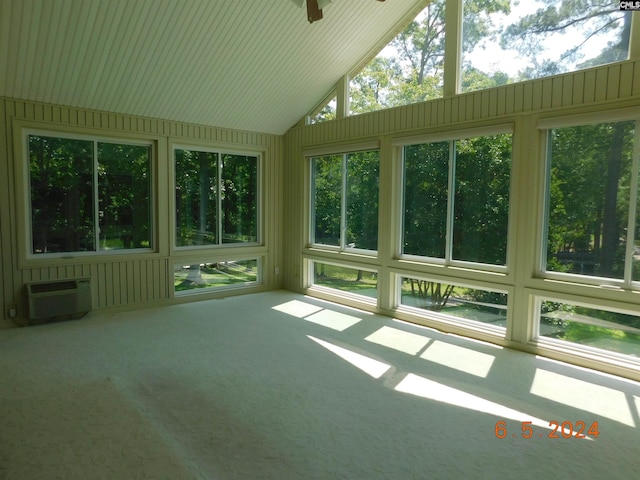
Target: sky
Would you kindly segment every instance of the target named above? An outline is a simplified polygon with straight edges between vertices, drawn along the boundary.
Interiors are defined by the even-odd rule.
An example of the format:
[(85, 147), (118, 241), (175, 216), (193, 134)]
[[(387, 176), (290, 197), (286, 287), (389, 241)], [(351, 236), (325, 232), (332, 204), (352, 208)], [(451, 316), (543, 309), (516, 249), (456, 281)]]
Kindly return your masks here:
[[(487, 73), (501, 71), (515, 77), (519, 71), (530, 65), (530, 61), (522, 57), (516, 50), (503, 50), (500, 46), (498, 41), (479, 44), (464, 60), (470, 60), (475, 67)], [(570, 46), (576, 45), (582, 41), (585, 36), (576, 28), (564, 30), (561, 34), (546, 39), (543, 44), (547, 48), (537, 57), (555, 59)], [(540, 2), (533, 0), (522, 0), (520, 1), (512, 1), (511, 11), (510, 15), (498, 14), (493, 14), (492, 19), (496, 27), (508, 25), (516, 22), (520, 17), (533, 13), (544, 5)], [(589, 53), (591, 57), (597, 56), (611, 38), (603, 35), (591, 38), (587, 44)], [(382, 51), (381, 55), (390, 57), (395, 55), (395, 49), (389, 45)], [(588, 58), (581, 58), (580, 63)], [(562, 48), (557, 47), (562, 44)], [(416, 18), (420, 18), (421, 14)]]
[[(485, 44), (483, 48), (477, 47), (472, 53), (472, 63), (479, 69), (486, 72), (502, 71), (512, 76), (516, 76), (519, 70), (526, 68), (530, 63), (527, 59), (521, 56), (514, 50), (503, 50), (498, 42)], [(561, 53), (583, 41), (585, 35), (577, 28), (572, 28), (546, 39), (543, 44), (546, 48), (537, 58), (546, 58), (557, 59)], [(496, 26), (504, 26), (514, 23), (523, 16), (533, 13), (544, 5), (540, 2), (528, 0), (528, 1), (512, 2), (511, 13), (506, 16), (502, 14), (492, 14)], [(588, 51), (591, 57), (597, 56), (611, 38), (604, 35), (591, 37), (588, 43)], [(579, 60), (578, 63), (588, 59), (586, 57)], [(558, 45), (563, 46), (558, 49)]]

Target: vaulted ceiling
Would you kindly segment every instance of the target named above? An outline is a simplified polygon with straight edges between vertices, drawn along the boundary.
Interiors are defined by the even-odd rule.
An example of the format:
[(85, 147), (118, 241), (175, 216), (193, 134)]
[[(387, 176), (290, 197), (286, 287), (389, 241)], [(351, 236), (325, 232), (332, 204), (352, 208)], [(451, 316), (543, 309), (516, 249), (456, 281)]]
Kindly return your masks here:
[(324, 8), (324, 18), (311, 24), (307, 20), (307, 11), (290, 0), (0, 0), (0, 96), (228, 128), (276, 134), (283, 134), (323, 99), (340, 78), (377, 53), (428, 1), (422, 0), (335, 0)]

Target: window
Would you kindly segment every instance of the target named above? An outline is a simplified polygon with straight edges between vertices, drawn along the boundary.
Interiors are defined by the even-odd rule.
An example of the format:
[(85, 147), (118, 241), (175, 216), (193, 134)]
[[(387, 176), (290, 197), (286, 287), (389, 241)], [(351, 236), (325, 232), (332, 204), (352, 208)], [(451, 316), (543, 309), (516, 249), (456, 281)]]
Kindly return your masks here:
[(591, 277), (609, 278), (627, 283), (640, 280), (640, 246), (638, 231), (639, 221), (637, 203), (637, 155), (638, 143), (634, 140), (637, 130), (635, 121), (612, 122), (556, 128), (548, 131), (547, 166), (546, 249), (543, 255), (546, 272), (569, 274), (587, 279)]
[(312, 171), (312, 243), (319, 246), (337, 247), (342, 250), (347, 249), (355, 249), (373, 251), (377, 251), (378, 226), (379, 150), (314, 157), (311, 159)]
[(325, 103), (319, 108), (310, 114), (307, 121), (308, 124), (314, 124), (337, 119), (337, 96), (334, 95), (330, 100)]
[(201, 150), (175, 149), (175, 183), (176, 247), (254, 243), (258, 242), (258, 226), (259, 204), (258, 187), (259, 157), (255, 155), (245, 155)]
[(28, 136), (30, 211), (31, 217), (31, 253), (38, 254), (107, 251), (146, 248), (152, 248), (151, 195), (151, 144), (119, 141), (101, 141), (79, 136), (71, 137), (62, 137), (30, 132)]
[(457, 140), (410, 144), (403, 147), (403, 225), (402, 254), (451, 261), (460, 261), (494, 265), (506, 265), (511, 159), (511, 134), (503, 133), (494, 135), (466, 138)]
[(441, 315), (474, 322), (479, 322), (492, 327), (496, 327), (503, 332), (506, 328), (507, 318), (507, 294), (503, 292), (467, 287), (451, 283), (443, 283), (437, 280), (406, 277), (400, 277), (400, 302), (402, 306), (434, 312)]
[(349, 294), (367, 297), (368, 301), (377, 300), (377, 273), (372, 270), (366, 270), (343, 266), (312, 261), (310, 262), (312, 270), (312, 285), (319, 286), (336, 290)]
[(539, 335), (547, 339), (555, 339), (635, 357), (640, 357), (640, 317), (636, 313), (615, 311), (596, 307), (545, 299), (539, 299)]
[(619, 1), (603, 0), (587, 2), (552, 2), (539, 0), (523, 2), (478, 2), (474, 0), (463, 0), (463, 58), (462, 91), (476, 90), (514, 82), (544, 77), (623, 60), (628, 56), (632, 11), (619, 11)]
[(214, 261), (189, 265), (174, 265), (174, 290), (177, 294), (188, 293), (200, 293), (214, 289), (221, 289), (258, 284), (260, 280), (259, 270), (261, 262), (257, 259)]
[(351, 113), (357, 114), (443, 97), (445, 41), (445, 0), (432, 0), (429, 5), (366, 66), (351, 79), (349, 87)]

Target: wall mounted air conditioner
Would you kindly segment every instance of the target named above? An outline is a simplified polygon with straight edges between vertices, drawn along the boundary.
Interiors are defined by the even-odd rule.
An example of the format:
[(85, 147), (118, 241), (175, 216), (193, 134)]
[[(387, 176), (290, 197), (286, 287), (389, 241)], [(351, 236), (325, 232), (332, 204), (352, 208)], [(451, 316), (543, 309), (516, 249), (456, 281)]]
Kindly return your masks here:
[(28, 316), (30, 324), (48, 320), (79, 318), (91, 310), (91, 290), (90, 279), (86, 278), (27, 283), (25, 286), (27, 291), (28, 305)]

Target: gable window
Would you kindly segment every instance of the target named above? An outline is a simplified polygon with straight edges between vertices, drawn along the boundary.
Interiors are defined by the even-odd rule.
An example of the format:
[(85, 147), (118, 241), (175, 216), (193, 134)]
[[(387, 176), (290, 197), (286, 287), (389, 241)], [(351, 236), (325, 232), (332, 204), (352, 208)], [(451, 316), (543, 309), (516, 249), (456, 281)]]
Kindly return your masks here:
[(504, 84), (545, 77), (627, 59), (629, 48), (632, 12), (619, 10), (619, 2), (608, 0), (585, 2), (554, 2), (537, 0), (524, 2), (478, 2), (474, 0), (464, 0), (462, 52), (462, 91), (472, 91)]
[(432, 0), (405, 29), (401, 32), (370, 62), (358, 73), (351, 78), (349, 85), (350, 108), (352, 115), (439, 98), (443, 96), (445, 50), (445, 8), (446, 0)]
[(148, 248), (152, 248), (151, 193), (151, 164), (152, 144), (125, 141), (97, 140), (80, 136), (66, 137), (31, 132), (27, 137), (28, 144), (31, 245), (32, 254), (109, 251)]
[(604, 278), (628, 284), (640, 280), (640, 246), (638, 231), (639, 222), (637, 205), (638, 173), (637, 159), (638, 155), (637, 124), (635, 120), (606, 122), (554, 128), (547, 131), (547, 202), (545, 216), (546, 234), (545, 251), (542, 256), (546, 273), (556, 275), (568, 274), (588, 282)]
[(406, 256), (427, 257), (438, 263), (465, 262), (501, 266), (506, 265), (511, 159), (511, 133), (499, 133), (458, 139), (428, 141), (403, 145), (403, 222), (401, 254)]
[(312, 183), (312, 208), (311, 243), (316, 246), (331, 247), (341, 250), (355, 250), (378, 251), (378, 195), (379, 173), (379, 150), (367, 150), (354, 152), (311, 157)]
[(211, 150), (178, 148), (175, 151), (175, 177), (176, 247), (201, 246), (211, 246), (225, 244), (254, 244), (258, 242), (258, 231), (259, 199), (258, 192), (259, 170), (259, 156), (253, 155), (237, 154)]

